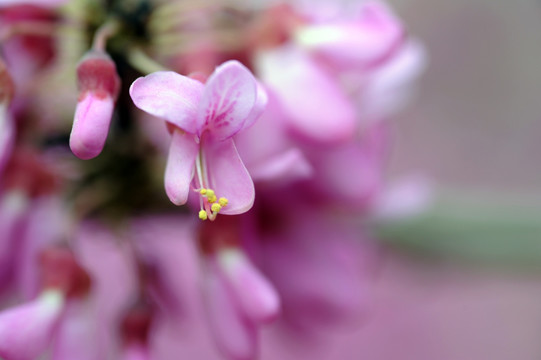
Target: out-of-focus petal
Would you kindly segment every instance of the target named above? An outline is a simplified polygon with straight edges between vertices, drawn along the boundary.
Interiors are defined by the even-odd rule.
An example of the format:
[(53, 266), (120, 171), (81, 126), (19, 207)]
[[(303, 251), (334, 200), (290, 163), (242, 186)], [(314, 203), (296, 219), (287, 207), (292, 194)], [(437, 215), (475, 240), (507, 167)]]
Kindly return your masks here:
[(420, 76), (427, 66), (427, 56), (425, 48), (418, 41), (412, 40), (407, 43), (391, 58), (385, 63), (371, 72), (366, 81), (366, 85), (361, 91), (358, 104), (359, 112), (363, 118), (375, 119), (383, 119), (393, 115), (404, 108), (409, 103), (416, 93), (416, 83)]
[(224, 281), (220, 276), (215, 263), (211, 260), (208, 264), (205, 275), (204, 286), (207, 315), (211, 331), (220, 350), (229, 358), (236, 360), (247, 360), (255, 358), (257, 344), (255, 328), (244, 319), (239, 312)]
[(428, 177), (421, 175), (409, 175), (409, 176), (396, 180), (392, 183), (382, 192), (373, 205), (372, 214), (377, 220), (398, 220), (417, 215), (427, 209), (434, 199), (434, 192), (433, 185)]
[(260, 182), (270, 183), (278, 185), (282, 185), (297, 181), (311, 178), (314, 171), (312, 166), (301, 151), (295, 148), (292, 148), (279, 154), (267, 158), (263, 161), (254, 163), (248, 167), (252, 179), (256, 182), (262, 181)]
[(228, 61), (216, 68), (216, 69), (210, 77), (207, 82), (202, 96), (198, 114), (198, 126), (200, 131), (208, 129), (216, 140), (223, 140), (231, 137), (241, 130), (249, 117), (252, 122), (252, 114), (255, 110), (254, 116), (259, 115), (262, 110), (262, 103), (265, 99), (261, 96), (258, 98), (257, 84), (253, 76), (248, 69), (237, 61)]
[(305, 189), (313, 194), (314, 198), (329, 200), (342, 205), (347, 205), (356, 208), (362, 208), (368, 206), (381, 189), (382, 185), (383, 167), (385, 158), (387, 139), (388, 134), (384, 123), (380, 123), (367, 130), (359, 140), (351, 143), (330, 148), (324, 149), (317, 147), (310, 147), (305, 150), (314, 168), (314, 174), (310, 181), (306, 183)]
[(280, 307), (280, 299), (275, 289), (271, 284), (259, 271), (241, 251), (237, 249), (228, 248), (219, 252), (217, 256), (217, 260), (220, 267), (224, 274), (224, 278), (232, 290), (232, 293), (235, 297), (245, 315), (251, 320), (257, 323), (266, 322), (272, 320), (278, 315)]
[(15, 130), (13, 120), (8, 112), (7, 105), (0, 103), (0, 175), (11, 153), (13, 146), (15, 138)]
[(172, 137), (171, 142), (164, 179), (166, 192), (171, 202), (177, 205), (182, 205), (186, 203), (190, 190), (190, 184), (193, 177), (193, 171), (194, 165), (199, 149), (199, 145), (195, 142), (194, 135), (185, 133), (181, 130), (175, 130)]
[(283, 47), (278, 49), (260, 53), (256, 60), (258, 74), (266, 85), (275, 92), (289, 120), (289, 124), (294, 131), (308, 139), (320, 142), (332, 142), (347, 141), (353, 136), (356, 126), (356, 122), (354, 105), (327, 72), (305, 54), (291, 47)]
[(333, 223), (306, 209), (298, 208), (295, 213), (300, 215), (296, 217), (294, 225), (278, 235), (271, 235), (264, 243), (260, 254), (263, 269), (280, 294), (282, 301), (282, 307), (285, 318), (309, 332), (319, 332), (325, 328), (333, 329), (357, 324), (370, 305), (370, 287), (376, 262), (374, 249), (360, 240), (358, 232), (339, 223)]
[(22, 4), (33, 5), (46, 8), (52, 8), (60, 6), (68, 2), (70, 0), (0, 0), (0, 8), (9, 6), (18, 5)]
[(204, 85), (198, 81), (192, 79), (170, 71), (159, 71), (137, 79), (130, 87), (130, 95), (135, 105), (150, 114), (163, 119), (190, 133), (195, 134), (200, 130), (196, 121), (197, 117), (197, 108), (203, 92)]
[(90, 302), (79, 299), (72, 299), (67, 305), (60, 324), (56, 331), (53, 343), (53, 360), (97, 360), (102, 358), (100, 353), (97, 330), (97, 323), (95, 320), (95, 310)]
[(43, 292), (40, 297), (29, 303), (7, 310), (0, 314), (0, 355), (3, 359), (10, 360), (30, 360), (38, 358), (41, 353), (45, 350), (50, 343), (54, 327), (59, 317), (64, 304), (64, 296), (60, 292), (53, 290)]
[(145, 345), (138, 343), (132, 343), (126, 345), (122, 352), (121, 360), (149, 360), (151, 359), (150, 355), (149, 350)]
[(60, 198), (53, 196), (43, 196), (32, 200), (26, 215), (25, 224), (23, 228), (19, 239), (18, 252), (14, 268), (16, 269), (16, 284), (19, 291), (25, 299), (29, 300), (34, 298), (39, 294), (42, 278), (41, 270), (37, 260), (40, 253), (45, 247), (50, 246), (62, 240), (65, 234), (65, 230), (68, 226), (68, 222), (62, 201)]
[(393, 15), (388, 7), (381, 2), (371, 1), (362, 5), (360, 17), (354, 20), (343, 20), (339, 22), (332, 22), (302, 26), (295, 32), (295, 39), (300, 45), (331, 62), (338, 67), (357, 68), (373, 64), (383, 59), (393, 51), (402, 41), (404, 30), (398, 19)]
[(224, 197), (228, 199), (228, 205), (223, 208), (219, 213), (232, 215), (246, 212), (252, 207), (255, 196), (255, 191), (253, 182), (247, 170), (239, 156), (233, 140), (217, 141), (207, 138), (203, 138), (202, 143), (204, 156), (209, 174), (210, 188), (213, 189), (218, 197)]

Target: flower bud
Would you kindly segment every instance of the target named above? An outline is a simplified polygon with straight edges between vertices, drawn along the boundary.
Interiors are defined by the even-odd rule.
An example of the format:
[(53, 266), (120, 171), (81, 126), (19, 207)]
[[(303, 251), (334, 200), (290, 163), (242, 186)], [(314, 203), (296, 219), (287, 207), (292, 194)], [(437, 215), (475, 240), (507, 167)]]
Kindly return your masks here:
[(90, 51), (81, 60), (77, 68), (77, 77), (79, 93), (70, 140), (70, 148), (76, 156), (82, 159), (92, 159), (101, 153), (107, 137), (109, 127), (114, 109), (114, 105), (120, 90), (120, 80), (114, 62), (107, 54), (97, 51)]

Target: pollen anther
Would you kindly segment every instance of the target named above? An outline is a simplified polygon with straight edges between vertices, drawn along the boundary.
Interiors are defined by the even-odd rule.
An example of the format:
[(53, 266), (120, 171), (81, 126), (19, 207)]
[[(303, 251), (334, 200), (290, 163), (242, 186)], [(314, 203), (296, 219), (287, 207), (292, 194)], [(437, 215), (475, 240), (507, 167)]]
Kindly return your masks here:
[(208, 216), (206, 211), (204, 210), (200, 210), (199, 213), (199, 218), (204, 221), (205, 220), (207, 220)]
[(225, 207), (228, 203), (228, 199), (224, 197), (220, 197), (218, 201), (218, 203), (219, 203), (221, 207)]

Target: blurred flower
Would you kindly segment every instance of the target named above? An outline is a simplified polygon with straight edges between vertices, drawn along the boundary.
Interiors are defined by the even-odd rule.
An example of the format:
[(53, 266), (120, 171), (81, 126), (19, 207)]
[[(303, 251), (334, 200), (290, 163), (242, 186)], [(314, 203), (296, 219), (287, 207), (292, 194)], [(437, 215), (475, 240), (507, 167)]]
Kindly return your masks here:
[[(409, 36), (398, 18), (384, 2), (359, 1), (356, 12), (344, 11), (338, 3), (324, 2), (322, 7), (263, 3), (256, 7), (243, 3), (130, 0), (85, 2), (81, 1), (5, 2), (0, 6), (2, 53), (6, 60), (0, 64), (0, 285), (7, 309), (0, 313), (0, 353), (6, 360), (35, 358), (156, 360), (194, 358), (256, 359), (270, 338), (279, 345), (287, 333), (307, 339), (324, 339), (341, 330), (358, 326), (371, 311), (372, 285), (381, 260), (369, 220), (399, 217), (424, 206), (422, 186), (388, 191), (384, 174), (391, 143), (389, 118), (409, 100), (425, 64), (424, 48)], [(194, 207), (202, 221), (193, 219)], [(178, 210), (173, 205), (191, 205)]]

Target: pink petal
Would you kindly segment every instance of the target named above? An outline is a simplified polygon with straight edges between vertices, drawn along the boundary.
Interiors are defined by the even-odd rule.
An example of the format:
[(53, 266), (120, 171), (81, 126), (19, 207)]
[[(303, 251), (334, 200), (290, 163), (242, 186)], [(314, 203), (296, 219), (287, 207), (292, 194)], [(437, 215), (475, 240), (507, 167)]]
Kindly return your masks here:
[(186, 203), (190, 190), (190, 183), (193, 177), (194, 164), (199, 150), (199, 146), (195, 141), (193, 135), (179, 130), (175, 130), (172, 137), (171, 142), (164, 179), (166, 192), (171, 202), (177, 205), (182, 205)]
[(130, 87), (130, 95), (135, 105), (150, 114), (163, 119), (190, 133), (196, 134), (199, 129), (196, 122), (197, 112), (197, 108), (203, 92), (204, 85), (197, 81), (170, 71), (159, 71), (137, 79)]
[(329, 200), (342, 205), (346, 205), (358, 208), (369, 206), (381, 189), (383, 182), (383, 168), (388, 147), (388, 131), (386, 124), (382, 122), (365, 131), (362, 138), (357, 141), (342, 145), (323, 149), (319, 147), (307, 147), (305, 151), (314, 168), (314, 174), (310, 181), (305, 187), (316, 198)]
[(256, 102), (250, 114), (246, 120), (244, 124), (243, 129), (245, 129), (253, 125), (256, 120), (261, 117), (265, 110), (267, 106), (268, 100), (268, 96), (266, 91), (262, 85), (258, 82), (256, 82), (257, 87), (256, 89), (257, 93), (256, 98)]
[(0, 314), (0, 356), (7, 360), (29, 360), (36, 359), (46, 349), (50, 342), (53, 330), (64, 304), (64, 298), (62, 294), (56, 291), (45, 291), (39, 298), (34, 301), (18, 307), (7, 310)]
[(417, 215), (428, 209), (435, 199), (434, 186), (429, 178), (420, 174), (413, 174), (396, 180), (385, 188), (381, 195), (376, 200), (371, 214), (378, 220), (399, 220)]
[(60, 6), (68, 2), (70, 0), (23, 0), (25, 1), (17, 0), (1, 0), (0, 3), (0, 7), (5, 7), (10, 6), (19, 5), (22, 3), (30, 5), (34, 5), (36, 6), (48, 8), (52, 8)]
[(411, 41), (407, 43), (386, 62), (377, 68), (369, 75), (365, 89), (361, 92), (361, 96), (359, 106), (360, 113), (365, 117), (375, 119), (388, 118), (404, 108), (411, 100), (415, 93), (417, 81), (427, 66), (427, 56), (425, 48), (418, 41)]
[[(201, 100), (198, 116), (199, 130), (208, 129), (216, 140), (224, 140), (231, 137), (241, 130), (248, 119), (253, 122), (253, 118), (261, 112), (261, 104), (264, 100), (261, 96), (258, 102), (256, 81), (248, 69), (237, 61), (228, 61), (217, 68), (207, 81)], [(252, 117), (252, 111), (256, 108), (254, 115)]]
[(220, 251), (217, 257), (218, 263), (224, 274), (224, 276), (242, 310), (248, 318), (257, 323), (267, 322), (274, 319), (278, 315), (280, 307), (280, 300), (276, 291), (272, 285), (246, 257), (240, 250), (230, 248)]
[(313, 168), (300, 149), (292, 148), (276, 155), (266, 158), (264, 161), (256, 162), (248, 166), (249, 172), (252, 178), (256, 183), (260, 181), (264, 182), (282, 185), (296, 181), (310, 178), (313, 174)]
[(121, 360), (151, 360), (150, 354), (148, 349), (145, 345), (138, 343), (132, 343), (126, 345), (121, 357)]
[(262, 252), (263, 269), (280, 294), (282, 301), (284, 317), (308, 331), (316, 331), (323, 327), (341, 327), (356, 324), (371, 304), (371, 289), (378, 259), (374, 247), (364, 242), (358, 231), (353, 227), (348, 227), (341, 223), (332, 223), (329, 218), (325, 218), (308, 208), (296, 207), (286, 210), (296, 216), (294, 225), (264, 240)]
[(373, 64), (384, 59), (400, 44), (403, 38), (404, 30), (400, 22), (384, 4), (374, 1), (365, 3), (361, 9), (361, 17), (356, 21), (349, 20), (338, 22), (332, 22), (301, 27), (295, 34), (295, 39), (299, 44), (341, 67), (358, 68)]
[(76, 156), (82, 159), (90, 159), (95, 157), (101, 153), (106, 140), (114, 108), (114, 99), (109, 96), (101, 97), (91, 92), (87, 92), (83, 99), (78, 102), (75, 113), (73, 126), (70, 137), (70, 148)]
[(292, 128), (300, 135), (319, 142), (335, 142), (349, 140), (353, 135), (356, 125), (354, 104), (348, 99), (335, 80), (325, 70), (304, 54), (295, 49), (287, 47), (283, 47), (276, 50), (260, 54), (257, 60), (258, 73), (268, 87), (274, 90), (288, 117)]
[(91, 302), (80, 299), (72, 299), (67, 305), (62, 320), (55, 334), (53, 349), (53, 360), (96, 360), (102, 358), (101, 350), (99, 344), (97, 333), (97, 323), (95, 320), (95, 308), (93, 308)]
[(219, 275), (216, 265), (211, 261), (207, 270), (204, 286), (207, 315), (211, 331), (220, 350), (229, 358), (237, 360), (250, 360), (255, 358), (257, 345), (256, 340), (256, 333), (254, 327), (241, 317), (229, 292), (226, 285), (223, 280)]
[(11, 154), (15, 138), (15, 128), (12, 117), (11, 117), (5, 104), (0, 103), (0, 174)]
[(246, 212), (252, 207), (255, 196), (255, 189), (251, 178), (247, 170), (239, 156), (233, 140), (217, 141), (209, 137), (204, 137), (202, 140), (203, 152), (205, 157), (211, 189), (213, 189), (218, 197), (224, 197), (228, 199), (229, 203), (219, 213), (232, 215)]

